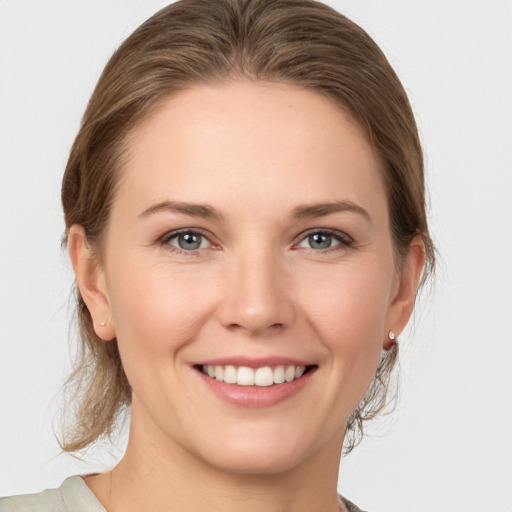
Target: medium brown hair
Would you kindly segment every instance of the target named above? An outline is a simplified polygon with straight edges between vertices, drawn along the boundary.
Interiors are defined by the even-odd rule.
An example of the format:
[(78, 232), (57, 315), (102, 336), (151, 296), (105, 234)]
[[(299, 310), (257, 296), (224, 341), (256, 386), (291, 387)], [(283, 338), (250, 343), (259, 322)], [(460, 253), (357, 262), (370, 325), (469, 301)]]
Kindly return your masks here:
[[(388, 202), (392, 234), (398, 263), (407, 251), (414, 236), (421, 235), (425, 247), (426, 261), (423, 279), (434, 269), (434, 247), (427, 227), (422, 151), (413, 114), (403, 87), (381, 50), (364, 30), (331, 8), (312, 0), (181, 0), (162, 9), (140, 26), (118, 49), (107, 64), (92, 95), (70, 153), (62, 185), (62, 198), (67, 232), (74, 223), (83, 226), (89, 243), (101, 261), (102, 240), (131, 131), (166, 99), (180, 91), (194, 86), (243, 79), (294, 84), (326, 96), (352, 116), (364, 130), (382, 165)], [(90, 313), (76, 288), (77, 313), (81, 342), (75, 369), (68, 382), (73, 390), (74, 424), (65, 434), (62, 446), (65, 451), (78, 451), (103, 436), (111, 436), (118, 414), (131, 402), (131, 389), (123, 369), (116, 340), (104, 342), (95, 334)], [(348, 421), (345, 450), (349, 452), (361, 437), (364, 421), (372, 418), (385, 407), (390, 375), (396, 361), (398, 348), (396, 344), (390, 351), (384, 352), (371, 387)]]

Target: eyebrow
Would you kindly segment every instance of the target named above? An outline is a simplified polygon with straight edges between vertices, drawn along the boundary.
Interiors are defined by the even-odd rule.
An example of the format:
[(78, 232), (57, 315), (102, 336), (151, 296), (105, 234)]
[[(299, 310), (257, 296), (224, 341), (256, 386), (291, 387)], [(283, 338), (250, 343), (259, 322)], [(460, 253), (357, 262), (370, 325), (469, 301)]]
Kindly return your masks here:
[[(350, 201), (341, 200), (332, 202), (299, 205), (293, 208), (291, 214), (291, 218), (299, 220), (309, 219), (323, 216), (339, 212), (352, 212), (363, 216), (369, 222), (371, 222), (371, 217), (367, 210), (360, 206)], [(173, 213), (181, 213), (189, 216), (222, 221), (223, 217), (219, 211), (210, 205), (166, 200), (152, 206), (143, 211), (138, 217), (144, 218), (154, 214), (167, 211)]]
[(367, 210), (362, 207), (361, 206), (350, 201), (341, 200), (338, 201), (322, 203), (318, 203), (307, 205), (299, 205), (292, 210), (292, 218), (300, 220), (313, 218), (339, 212), (352, 212), (361, 215), (369, 222), (371, 222), (371, 217)]
[(180, 213), (194, 217), (196, 217), (221, 221), (223, 217), (221, 213), (213, 207), (209, 205), (166, 200), (152, 206), (142, 212), (138, 217), (141, 218), (147, 217), (156, 213), (168, 211), (174, 213)]

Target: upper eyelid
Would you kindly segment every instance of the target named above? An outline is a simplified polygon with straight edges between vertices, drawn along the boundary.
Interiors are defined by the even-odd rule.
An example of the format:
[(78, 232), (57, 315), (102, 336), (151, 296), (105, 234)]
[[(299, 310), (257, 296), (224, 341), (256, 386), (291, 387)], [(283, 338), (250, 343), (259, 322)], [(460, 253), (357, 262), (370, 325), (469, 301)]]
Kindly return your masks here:
[(336, 229), (330, 228), (311, 228), (304, 231), (298, 236), (306, 236), (312, 233), (326, 233), (333, 234), (350, 238), (349, 235), (342, 231)]
[[(172, 238), (172, 237), (182, 233), (195, 233), (200, 234), (208, 238), (214, 236), (210, 232), (202, 228), (194, 227), (187, 227), (168, 231), (159, 238)], [(300, 232), (295, 238), (303, 237), (307, 236), (312, 233), (327, 233), (341, 236), (342, 237), (351, 238), (348, 234), (342, 231), (336, 229), (330, 228), (311, 228)]]
[(189, 250), (176, 247), (168, 242), (173, 239), (184, 233), (188, 233), (200, 235), (206, 239), (210, 245), (210, 249), (219, 247), (212, 240), (201, 228), (182, 228), (180, 229), (172, 230), (159, 237), (157, 241), (158, 245), (177, 254), (181, 254), (191, 256), (197, 255), (206, 248), (190, 249)]
[(334, 229), (324, 228), (313, 228), (307, 230), (303, 232), (295, 239), (299, 242), (308, 236), (312, 234), (319, 233), (332, 235), (341, 239), (347, 242), (353, 243), (353, 238), (345, 232)]
[[(338, 238), (345, 243), (353, 243), (354, 241), (352, 237), (346, 233), (337, 229), (325, 228), (311, 228), (297, 235), (291, 245), (295, 246), (311, 234), (320, 233), (324, 233)], [(214, 235), (201, 228), (179, 228), (181, 229), (172, 230), (167, 232), (159, 238), (159, 241), (166, 242), (183, 233), (193, 233), (198, 234), (206, 238), (211, 245), (218, 245), (212, 239)]]
[(213, 243), (211, 239), (213, 237), (208, 232), (200, 228), (179, 228), (181, 229), (172, 230), (165, 233), (160, 237), (159, 236), (159, 240), (169, 240), (181, 234), (186, 233), (191, 233), (198, 234), (205, 237), (212, 243)]
[(192, 229), (188, 228), (181, 228), (183, 229), (172, 230), (167, 232), (163, 235), (158, 238), (156, 243), (161, 247), (166, 250), (179, 254), (198, 255), (199, 252), (204, 250), (206, 248), (190, 249), (183, 249), (174, 245), (170, 243), (171, 240), (184, 233), (191, 233), (199, 235), (205, 238), (208, 242), (210, 246), (209, 248), (215, 248), (219, 246), (213, 242), (210, 236), (206, 235), (201, 229), (196, 228)]

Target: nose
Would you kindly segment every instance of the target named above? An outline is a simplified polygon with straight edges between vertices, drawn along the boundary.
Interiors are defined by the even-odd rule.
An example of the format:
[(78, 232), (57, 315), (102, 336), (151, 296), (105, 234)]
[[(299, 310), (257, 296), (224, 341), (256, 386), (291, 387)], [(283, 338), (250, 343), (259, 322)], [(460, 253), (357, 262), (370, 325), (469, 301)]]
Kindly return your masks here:
[(239, 330), (251, 335), (267, 335), (281, 331), (292, 324), (295, 318), (295, 308), (289, 270), (279, 256), (268, 251), (246, 251), (230, 259), (229, 266), (226, 270), (222, 300), (218, 312), (220, 321), (223, 326), (231, 330)]

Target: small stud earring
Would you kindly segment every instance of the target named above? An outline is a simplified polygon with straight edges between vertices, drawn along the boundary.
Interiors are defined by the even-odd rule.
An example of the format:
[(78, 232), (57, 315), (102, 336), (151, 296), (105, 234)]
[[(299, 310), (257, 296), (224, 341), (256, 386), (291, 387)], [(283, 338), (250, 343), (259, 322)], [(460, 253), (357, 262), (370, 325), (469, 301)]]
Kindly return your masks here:
[(106, 322), (102, 321), (104, 322), (100, 322), (99, 325), (103, 327), (106, 325)]
[(396, 340), (396, 336), (394, 332), (393, 331), (389, 331), (388, 336), (389, 340), (394, 341)]

